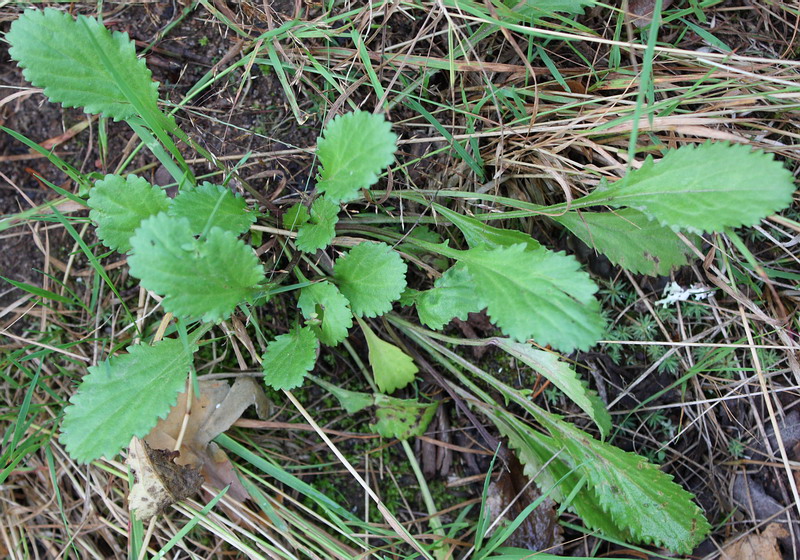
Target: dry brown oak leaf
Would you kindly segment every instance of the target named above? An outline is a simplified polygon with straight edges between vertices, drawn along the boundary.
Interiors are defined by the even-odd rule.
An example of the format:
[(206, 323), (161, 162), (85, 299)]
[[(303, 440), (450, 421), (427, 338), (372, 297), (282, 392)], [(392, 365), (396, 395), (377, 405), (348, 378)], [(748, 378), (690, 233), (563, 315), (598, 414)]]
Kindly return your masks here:
[[(168, 464), (160, 462), (137, 469), (134, 465), (143, 454), (135, 437), (132, 443), (128, 461), (137, 476), (137, 482), (131, 489), (129, 500), (130, 509), (135, 510), (139, 519), (148, 519), (171, 505), (196, 493), (205, 479), (209, 486), (219, 490), (229, 486), (227, 497), (241, 502), (248, 498), (248, 494), (241, 484), (227, 455), (212, 441), (215, 437), (229, 429), (248, 407), (255, 405), (258, 416), (264, 419), (269, 413), (270, 403), (260, 386), (251, 378), (240, 378), (232, 385), (220, 380), (200, 380), (199, 385), (200, 395), (193, 395), (190, 413), (187, 417), (187, 392), (181, 393), (176, 404), (169, 412), (144, 439), (146, 446), (168, 458)], [(174, 453), (175, 445), (185, 419), (186, 427), (180, 448)], [(165, 487), (154, 499), (150, 494), (157, 489), (152, 476)]]
[(752, 533), (725, 546), (720, 557), (723, 560), (782, 560), (783, 556), (780, 550), (779, 540), (788, 536), (787, 532), (779, 523), (772, 523), (766, 527), (764, 531), (760, 534)]

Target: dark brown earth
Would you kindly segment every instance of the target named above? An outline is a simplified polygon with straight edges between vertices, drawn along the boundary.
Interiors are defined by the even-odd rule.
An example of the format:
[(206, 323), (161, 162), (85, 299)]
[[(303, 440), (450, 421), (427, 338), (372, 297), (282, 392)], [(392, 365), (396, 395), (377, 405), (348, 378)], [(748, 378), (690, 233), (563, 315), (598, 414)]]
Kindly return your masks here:
[[(229, 170), (251, 152), (245, 164), (238, 168), (238, 180), (247, 182), (265, 199), (277, 199), (313, 187), (314, 162), (310, 151), (323, 124), (319, 98), (311, 84), (303, 83), (295, 90), (302, 123), (297, 120), (277, 76), (254, 65), (246, 78), (242, 68), (191, 102), (186, 109), (178, 112), (179, 124), (193, 139), (221, 160)], [(145, 56), (166, 107), (179, 103), (202, 76), (226, 66), (219, 63), (236, 57), (241, 46), (235, 34), (210, 17), (187, 16), (165, 34), (166, 27), (181, 16), (171, 2), (139, 5), (108, 5), (105, 21), (111, 29), (128, 32), (140, 51), (150, 47)], [(103, 154), (98, 147), (98, 120), (74, 109), (63, 109), (33, 92), (8, 101), (8, 97), (30, 87), (9, 57), (6, 43), (0, 43), (0, 103), (0, 124), (40, 144), (61, 137), (73, 127), (87, 124), (79, 133), (52, 146), (57, 155), (83, 173), (102, 175), (114, 172), (130, 153), (133, 133), (125, 123), (107, 122), (108, 150)], [(0, 231), (0, 276), (54, 290), (54, 284), (42, 271), (61, 279), (76, 242), (61, 228), (39, 220)], [(6, 134), (0, 134), (0, 214), (8, 218), (59, 197), (44, 181), (78, 194), (78, 187), (49, 162)], [(698, 455), (690, 461), (701, 463), (711, 460), (699, 446), (693, 433), (676, 441), (665, 465), (679, 483), (698, 495), (698, 502), (720, 520), (735, 507), (718, 488), (720, 480), (707, 480), (700, 469), (678, 464), (675, 458), (683, 453)], [(650, 359), (643, 351), (630, 354), (628, 363), (617, 364), (600, 352), (573, 356), (587, 379), (599, 370), (611, 389), (636, 381)], [(424, 445), (419, 457), (429, 477), (443, 481), (452, 470), (475, 476), (486, 472), (488, 460), (484, 455), (457, 454), (446, 460)], [(617, 278), (620, 273), (603, 258), (581, 249), (579, 241), (564, 239), (559, 230), (538, 231), (558, 248), (578, 253), (596, 276), (604, 279)], [(463, 427), (468, 423), (457, 417), (454, 405), (448, 402), (441, 430), (434, 429), (427, 435), (438, 438), (454, 427), (453, 444), (465, 448), (484, 449), (488, 442)], [(755, 467), (750, 475), (736, 484), (753, 483), (762, 485), (766, 512), (771, 502), (785, 503), (787, 480), (773, 470)], [(674, 382), (674, 375), (653, 374), (618, 405), (618, 409), (630, 409)], [(446, 155), (409, 170), (410, 180), (423, 182), (432, 176), (457, 180), (456, 166)], [(156, 158), (142, 149), (128, 168), (160, 185), (166, 182)], [(477, 315), (464, 324), (452, 326), (454, 333), (468, 337), (489, 336), (493, 333), (485, 316)], [(613, 442), (625, 450), (639, 451), (654, 443), (643, 433), (621, 433)], [(313, 13), (315, 3), (286, 0), (269, 3), (277, 18), (292, 18), (297, 5)], [(739, 434), (738, 418), (748, 413), (737, 400), (721, 421), (723, 431)], [(388, 31), (404, 38), (414, 35), (419, 23), (396, 18)], [(0, 310), (25, 296), (21, 291), (0, 282)], [(672, 388), (650, 404), (655, 406), (681, 402), (681, 389)], [(445, 72), (431, 78), (431, 88), (446, 92), (450, 86)], [(649, 295), (659, 293), (667, 279), (640, 282)], [(250, 24), (266, 31), (273, 23), (254, 11)], [(472, 355), (489, 369), (497, 368), (496, 354)], [(404, 157), (414, 157), (435, 146), (416, 143)], [(218, 172), (206, 163), (193, 163), (197, 176)], [(736, 29), (722, 28), (718, 34), (730, 42), (739, 41)], [(14, 9), (5, 8), (5, 21), (0, 22), (0, 33), (7, 31)], [(677, 426), (684, 420), (678, 407), (666, 417)], [(0, 328), (6, 328), (18, 318), (14, 312), (0, 319)], [(182, 144), (183, 155), (190, 161), (199, 156)], [(332, 369), (336, 375), (347, 375), (340, 359)], [(93, 13), (92, 7), (78, 6), (77, 12)], [(800, 447), (791, 450), (793, 459), (800, 458)], [(714, 547), (707, 542), (702, 553), (712, 553)], [(403, 109), (397, 109), (394, 119), (403, 120)], [(517, 488), (519, 479), (502, 483)], [(786, 407), (796, 406), (787, 393)], [(444, 56), (446, 45), (442, 45), (436, 56)], [(87, 212), (64, 209), (83, 217)], [(742, 439), (749, 441), (748, 431), (742, 430)], [(563, 412), (578, 412), (565, 404)], [(90, 229), (84, 239), (93, 243)], [(464, 491), (464, 499), (476, 493)], [(597, 53), (585, 52), (590, 59)]]

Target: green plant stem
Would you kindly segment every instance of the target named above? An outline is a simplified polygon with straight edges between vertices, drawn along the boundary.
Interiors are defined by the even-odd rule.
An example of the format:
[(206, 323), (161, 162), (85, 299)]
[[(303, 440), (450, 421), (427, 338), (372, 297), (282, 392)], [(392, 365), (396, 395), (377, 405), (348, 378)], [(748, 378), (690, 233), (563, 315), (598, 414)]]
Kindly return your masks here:
[[(401, 440), (401, 444), (410, 464), (419, 485), (420, 490), (429, 518), (429, 524), (433, 533), (438, 536), (445, 538), (445, 532), (431, 493), (415, 455), (407, 440)], [(437, 559), (444, 560), (447, 556), (446, 550), (440, 545), (436, 545), (432, 551)]]
[(371, 389), (375, 393), (380, 393), (375, 383), (371, 372), (360, 358), (357, 353), (347, 339), (344, 339), (342, 344), (363, 374)]

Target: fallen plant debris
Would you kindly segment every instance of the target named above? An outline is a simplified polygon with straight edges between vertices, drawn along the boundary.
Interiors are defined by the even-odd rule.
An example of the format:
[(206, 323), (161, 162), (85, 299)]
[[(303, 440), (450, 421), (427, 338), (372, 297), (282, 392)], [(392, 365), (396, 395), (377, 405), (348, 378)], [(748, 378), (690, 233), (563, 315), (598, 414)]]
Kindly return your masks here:
[[(237, 554), (254, 558), (525, 558), (533, 549), (587, 557), (641, 545), (638, 555), (771, 554), (791, 550), (791, 510), (762, 532), (762, 521), (797, 498), (790, 462), (798, 458), (791, 427), (798, 368), (791, 319), (797, 306), (793, 233), (800, 229), (793, 201), (796, 158), (788, 131), (796, 115), (796, 64), (791, 61), (792, 12), (783, 3), (755, 4), (757, 23), (737, 7), (660, 2), (611, 6), (593, 2), (439, 1), (295, 3), (279, 1), (261, 4), (239, 3), (13, 6), (1, 7), (11, 59), (5, 81), (21, 90), (0, 101), (0, 117), (10, 140), (3, 177), (18, 200), (0, 222), (3, 239), (30, 240), (44, 259), (42, 272), (21, 278), (10, 268), (3, 328), (4, 390), (0, 507), (3, 546), (16, 555), (99, 557)], [(130, 442), (133, 510), (130, 525), (116, 483), (126, 478), (115, 457)], [(712, 286), (703, 302), (675, 291), (661, 307), (658, 296), (669, 286)], [(511, 511), (492, 533), (484, 531), (499, 503)], [(261, 418), (270, 407), (274, 421), (238, 420), (253, 405)]]
[(784, 556), (781, 552), (778, 541), (789, 536), (788, 532), (778, 523), (769, 524), (760, 534), (750, 534), (737, 539), (724, 547), (721, 553), (721, 559), (726, 560), (783, 560)]
[[(211, 488), (221, 490), (229, 487), (227, 497), (243, 501), (249, 496), (241, 484), (226, 454), (212, 440), (220, 434), (226, 432), (248, 407), (254, 406), (260, 419), (269, 415), (270, 405), (261, 387), (250, 377), (239, 377), (232, 385), (220, 380), (198, 381), (199, 395), (192, 392), (192, 406), (187, 408), (187, 392), (179, 393), (177, 402), (166, 417), (160, 420), (144, 439), (150, 448), (161, 450), (173, 450), (177, 453), (175, 463), (198, 470)], [(175, 450), (179, 437), (181, 442), (179, 448)]]
[(129, 450), (127, 462), (137, 481), (131, 488), (128, 497), (129, 507), (141, 521), (147, 521), (165, 510), (171, 505), (192, 496), (197, 493), (203, 483), (203, 478), (196, 467), (175, 464), (175, 459), (180, 455), (178, 451), (170, 451), (162, 449), (152, 449), (147, 442), (133, 437)]

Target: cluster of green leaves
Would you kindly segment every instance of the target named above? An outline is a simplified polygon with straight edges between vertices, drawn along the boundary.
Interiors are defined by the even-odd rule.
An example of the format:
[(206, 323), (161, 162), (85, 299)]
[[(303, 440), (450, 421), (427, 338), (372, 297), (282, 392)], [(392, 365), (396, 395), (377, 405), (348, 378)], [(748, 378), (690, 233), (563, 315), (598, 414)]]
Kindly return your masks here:
[[(701, 510), (692, 501), (692, 496), (672, 481), (671, 477), (636, 454), (623, 451), (595, 438), (532, 402), (525, 391), (512, 388), (494, 376), (468, 362), (451, 350), (436, 342), (418, 327), (402, 329), (418, 341), (432, 356), (455, 374), (469, 392), (464, 393), (479, 411), (492, 421), (517, 454), (526, 474), (535, 479), (543, 493), (576, 513), (589, 528), (612, 540), (649, 542), (682, 553), (689, 553), (707, 533), (710, 527)], [(603, 438), (611, 428), (611, 418), (599, 398), (588, 390), (575, 371), (555, 355), (504, 339), (491, 339), (491, 343), (512, 353), (517, 359), (545, 377), (576, 402), (597, 425)], [(544, 432), (539, 431), (521, 417), (497, 405), (485, 387), (526, 412)], [(459, 369), (468, 370), (481, 384), (460, 373)], [(476, 543), (482, 540), (479, 532)]]
[[(186, 324), (201, 322), (177, 339), (135, 346), (91, 369), (65, 412), (62, 438), (73, 457), (82, 462), (117, 453), (133, 435), (145, 435), (176, 401), (202, 334), (240, 307), (263, 301), (273, 293), (260, 262), (243, 237), (260, 215), (223, 185), (197, 182), (169, 135), (189, 139), (157, 105), (157, 87), (126, 34), (108, 32), (99, 21), (50, 9), (25, 11), (7, 33), (11, 55), (24, 68), (25, 76), (52, 100), (129, 123), (182, 187), (173, 200), (141, 177), (110, 175), (94, 182), (88, 201), (99, 239), (111, 249), (127, 254), (131, 273), (146, 288), (163, 297), (162, 306)], [(401, 249), (365, 238), (337, 257), (328, 276), (319, 271), (309, 282), (297, 266), (292, 272), (301, 280), (293, 328), (269, 342), (262, 359), (265, 383), (278, 390), (298, 387), (315, 364), (320, 344), (334, 346), (345, 340), (355, 321), (366, 337), (376, 394), (356, 394), (328, 386), (350, 412), (376, 406), (376, 432), (401, 439), (423, 433), (436, 405), (387, 396), (414, 381), (418, 368), (400, 347), (381, 339), (365, 321), (389, 313), (397, 301), (415, 306), (421, 323), (435, 330), (483, 309), (506, 338), (494, 340), (497, 346), (552, 381), (595, 422), (604, 436), (610, 429), (609, 413), (572, 368), (549, 353), (534, 349), (529, 340), (566, 352), (591, 347), (605, 332), (594, 283), (573, 257), (547, 249), (525, 233), (488, 226), (485, 217), (468, 217), (431, 202), (438, 214), (461, 230), (467, 249), (409, 236)], [(670, 150), (657, 162), (650, 156), (640, 168), (574, 202), (567, 208), (538, 208), (616, 263), (634, 272), (659, 275), (688, 262), (690, 254), (675, 232), (691, 235), (751, 224), (791, 203), (792, 175), (765, 153), (753, 152), (746, 146), (719, 143)], [(548, 432), (531, 434), (512, 416), (487, 406), (484, 411), (510, 440), (529, 470), (543, 469), (545, 482), (591, 526), (611, 535), (661, 544), (686, 552), (705, 535), (708, 525), (689, 495), (643, 459), (619, 451), (509, 393)], [(285, 248), (311, 254), (334, 244), (341, 204), (356, 201), (394, 160), (397, 138), (383, 117), (359, 111), (334, 118), (318, 138), (317, 198), (291, 207), (282, 218), (284, 227), (296, 231), (294, 243)], [(406, 285), (407, 266), (401, 251), (414, 249), (453, 261), (428, 290), (416, 291)]]

